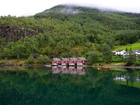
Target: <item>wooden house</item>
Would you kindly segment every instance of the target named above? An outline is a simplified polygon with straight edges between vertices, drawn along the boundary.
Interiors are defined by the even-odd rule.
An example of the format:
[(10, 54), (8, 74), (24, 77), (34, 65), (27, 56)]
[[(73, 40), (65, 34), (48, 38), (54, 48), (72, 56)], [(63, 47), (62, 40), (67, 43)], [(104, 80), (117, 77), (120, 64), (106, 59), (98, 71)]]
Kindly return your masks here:
[(69, 58), (69, 65), (74, 66), (76, 63), (77, 65), (77, 58)]
[(62, 58), (61, 61), (61, 65), (64, 66), (68, 65), (69, 63), (69, 58)]
[(61, 63), (61, 59), (59, 58), (53, 58), (52, 61), (52, 65), (60, 65)]
[(74, 66), (78, 65), (76, 66), (80, 65), (84, 65), (87, 61), (84, 57), (80, 57), (76, 58), (61, 58), (63, 59), (57, 58), (53, 58), (52, 61), (52, 65), (55, 66), (61, 66), (59, 65), (64, 66)]
[(77, 60), (77, 65), (82, 65), (86, 63), (87, 62), (86, 58), (82, 57), (78, 57)]

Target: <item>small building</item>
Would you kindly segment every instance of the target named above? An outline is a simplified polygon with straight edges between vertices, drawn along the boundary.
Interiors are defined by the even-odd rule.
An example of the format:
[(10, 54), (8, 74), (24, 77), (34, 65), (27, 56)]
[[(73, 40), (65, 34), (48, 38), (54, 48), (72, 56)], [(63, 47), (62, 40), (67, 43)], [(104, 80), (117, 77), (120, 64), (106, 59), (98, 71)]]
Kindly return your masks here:
[(52, 61), (52, 65), (60, 65), (61, 63), (61, 59), (59, 58), (53, 58)]
[(125, 52), (127, 53), (124, 53), (123, 57), (125, 58), (129, 58), (130, 55), (129, 52)]
[(133, 52), (136, 56), (140, 56), (140, 50), (133, 50)]
[(86, 58), (82, 57), (78, 57), (77, 60), (77, 65), (80, 65), (78, 66), (85, 64), (87, 62)]
[(123, 55), (127, 52), (124, 50), (117, 50), (119, 51), (115, 51), (115, 55)]
[(69, 58), (69, 65), (75, 66), (73, 65), (77, 64), (77, 58)]
[(61, 65), (64, 66), (68, 65), (69, 61), (69, 58), (62, 58), (61, 61)]
[(52, 61), (52, 66), (74, 66), (83, 65), (87, 62), (86, 58), (82, 57), (77, 57), (79, 58), (61, 58), (63, 59), (57, 58), (53, 58)]

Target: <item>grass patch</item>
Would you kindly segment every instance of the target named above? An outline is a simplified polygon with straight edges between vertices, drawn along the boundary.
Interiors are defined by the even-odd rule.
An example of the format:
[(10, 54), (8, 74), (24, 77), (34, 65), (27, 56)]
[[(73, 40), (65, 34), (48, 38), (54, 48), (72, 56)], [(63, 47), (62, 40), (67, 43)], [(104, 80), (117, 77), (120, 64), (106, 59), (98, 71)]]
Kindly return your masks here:
[(19, 59), (21, 60), (14, 59), (10, 59), (12, 60), (0, 60), (0, 63), (3, 64), (25, 64), (25, 59)]
[(140, 49), (140, 42), (132, 44), (131, 44), (120, 46), (116, 46), (114, 50), (125, 50), (127, 47), (128, 51), (131, 47), (132, 50), (136, 50)]

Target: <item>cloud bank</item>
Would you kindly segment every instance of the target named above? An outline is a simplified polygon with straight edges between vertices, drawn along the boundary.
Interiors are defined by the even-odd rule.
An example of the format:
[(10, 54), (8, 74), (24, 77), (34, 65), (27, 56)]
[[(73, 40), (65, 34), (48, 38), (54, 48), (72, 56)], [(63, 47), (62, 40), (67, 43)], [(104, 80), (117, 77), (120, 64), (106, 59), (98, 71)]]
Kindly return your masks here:
[(140, 13), (140, 1), (138, 0), (68, 0), (70, 1), (66, 0), (3, 0), (1, 1), (0, 2), (1, 6), (0, 7), (0, 16), (8, 15), (17, 16), (26, 16), (33, 15), (39, 12), (41, 12), (54, 6), (62, 4), (73, 4), (82, 6), (91, 7), (104, 8), (117, 10), (127, 12)]

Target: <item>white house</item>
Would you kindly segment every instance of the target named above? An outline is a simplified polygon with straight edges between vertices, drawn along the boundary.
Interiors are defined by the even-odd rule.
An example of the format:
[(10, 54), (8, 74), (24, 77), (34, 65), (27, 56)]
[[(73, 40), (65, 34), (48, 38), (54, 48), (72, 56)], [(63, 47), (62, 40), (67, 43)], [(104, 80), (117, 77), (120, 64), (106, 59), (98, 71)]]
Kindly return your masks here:
[(125, 55), (126, 51), (124, 50), (117, 50), (119, 51), (115, 51), (115, 55)]

